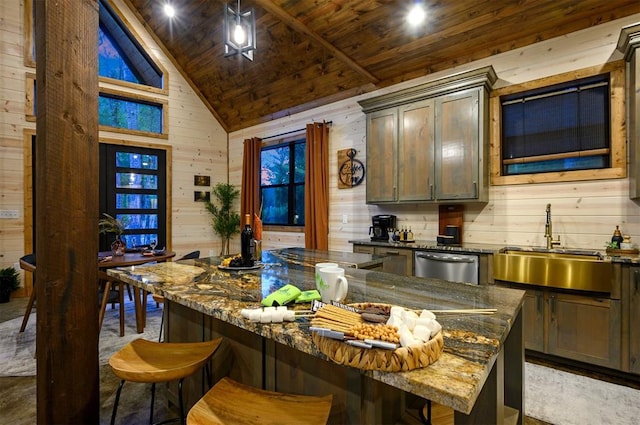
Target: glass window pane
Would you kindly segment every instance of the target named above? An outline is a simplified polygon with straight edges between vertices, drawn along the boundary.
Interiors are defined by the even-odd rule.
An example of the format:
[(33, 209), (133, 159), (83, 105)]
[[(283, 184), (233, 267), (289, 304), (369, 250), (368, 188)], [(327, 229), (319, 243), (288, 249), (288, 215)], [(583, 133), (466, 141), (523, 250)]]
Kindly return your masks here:
[(294, 146), (295, 170), (294, 183), (304, 183), (305, 175), (305, 159), (306, 143), (298, 143)]
[(290, 160), (289, 155), (289, 145), (275, 148), (263, 150), (261, 153), (261, 185), (266, 185), (289, 184), (289, 164)]
[(156, 190), (158, 187), (158, 177), (155, 175), (132, 173), (116, 173), (116, 188), (137, 189), (147, 189)]
[[(147, 234), (126, 234), (122, 236), (123, 241), (124, 240), (127, 247), (128, 248), (144, 247), (149, 246), (152, 241), (157, 241), (158, 237), (157, 233), (149, 233)], [(162, 249), (162, 246), (156, 246), (156, 249)]]
[(288, 187), (273, 187), (271, 188), (263, 188), (261, 191), (263, 203), (262, 212), (262, 220), (264, 224), (288, 224)]
[(155, 194), (138, 194), (120, 193), (116, 193), (116, 209), (157, 209), (158, 200), (158, 196)]
[(123, 222), (126, 230), (154, 229), (158, 228), (158, 214), (117, 214), (117, 218)]
[(145, 169), (158, 170), (158, 157), (155, 155), (141, 154), (126, 152), (116, 152), (116, 167), (124, 168)]
[(303, 185), (297, 185), (295, 188), (295, 200), (296, 204), (295, 206), (294, 225), (305, 225), (305, 204), (304, 200), (305, 186)]
[(99, 76), (107, 77), (139, 84), (140, 79), (126, 62), (124, 55), (122, 55), (118, 47), (112, 41), (100, 25), (98, 33), (98, 64)]
[(98, 99), (99, 113), (99, 124), (116, 128), (143, 131), (162, 134), (162, 117), (163, 111), (161, 105), (121, 99), (100, 94)]
[[(528, 158), (524, 163), (514, 164), (503, 164), (503, 175), (553, 172), (604, 168), (608, 167), (610, 159), (608, 154), (586, 157), (584, 151), (609, 148), (609, 85), (608, 76), (604, 74), (576, 81), (572, 81), (503, 97), (502, 110), (502, 156), (504, 160), (520, 158)], [(537, 156), (567, 154), (568, 158), (548, 160), (538, 160)]]

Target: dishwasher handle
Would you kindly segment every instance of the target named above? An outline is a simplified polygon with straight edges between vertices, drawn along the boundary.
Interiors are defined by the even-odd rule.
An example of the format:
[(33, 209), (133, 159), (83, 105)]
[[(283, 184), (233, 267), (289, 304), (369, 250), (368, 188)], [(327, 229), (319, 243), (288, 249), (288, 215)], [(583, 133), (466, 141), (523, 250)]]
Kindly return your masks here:
[(443, 262), (454, 263), (474, 263), (477, 261), (477, 257), (471, 257), (467, 256), (463, 257), (459, 256), (446, 256), (431, 254), (424, 253), (416, 254), (416, 257), (430, 260)]

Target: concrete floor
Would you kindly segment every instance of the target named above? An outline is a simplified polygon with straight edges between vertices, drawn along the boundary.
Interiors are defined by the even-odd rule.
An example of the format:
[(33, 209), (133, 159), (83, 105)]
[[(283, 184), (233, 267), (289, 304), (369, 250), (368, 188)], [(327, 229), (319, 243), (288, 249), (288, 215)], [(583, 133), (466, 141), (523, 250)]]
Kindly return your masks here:
[[(0, 424), (23, 425), (32, 425), (36, 423), (36, 376), (30, 377), (0, 377)], [(126, 383), (123, 388), (118, 409), (116, 424), (141, 424), (148, 423), (149, 417), (149, 406), (151, 394), (149, 385), (134, 383)], [(100, 367), (100, 424), (109, 424), (116, 392), (119, 381), (113, 374), (109, 366), (105, 365)], [(0, 304), (0, 323), (24, 315), (27, 298), (16, 298), (5, 304)], [(174, 411), (167, 411), (164, 389), (160, 384), (156, 391), (156, 407), (154, 411), (154, 422), (178, 416)]]

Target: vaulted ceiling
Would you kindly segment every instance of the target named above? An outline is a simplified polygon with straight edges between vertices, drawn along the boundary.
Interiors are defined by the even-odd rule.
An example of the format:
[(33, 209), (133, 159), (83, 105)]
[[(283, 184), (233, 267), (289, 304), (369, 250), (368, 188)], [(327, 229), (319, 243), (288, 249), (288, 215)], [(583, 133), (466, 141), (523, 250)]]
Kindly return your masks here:
[(233, 131), (438, 71), (614, 20), (640, 12), (640, 0), (422, 0), (427, 8), (427, 20), (421, 29), (410, 31), (404, 21), (406, 12), (414, 0), (241, 0), (241, 10), (254, 7), (257, 27), (257, 48), (253, 62), (240, 56), (224, 57), (223, 28), (224, 0), (172, 0), (178, 15), (169, 21), (162, 9), (165, 0), (127, 0), (227, 131)]

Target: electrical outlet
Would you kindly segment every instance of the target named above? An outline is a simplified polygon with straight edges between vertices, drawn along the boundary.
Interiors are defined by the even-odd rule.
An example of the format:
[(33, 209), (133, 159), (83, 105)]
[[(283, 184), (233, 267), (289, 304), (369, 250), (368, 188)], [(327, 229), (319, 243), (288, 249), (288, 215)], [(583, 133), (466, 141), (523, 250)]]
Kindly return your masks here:
[(348, 218), (347, 214), (343, 214), (342, 217), (342, 222), (343, 224), (347, 224), (348, 222)]
[(216, 254), (214, 254), (214, 250), (213, 249), (209, 249), (208, 255), (210, 256), (208, 257), (212, 257)]
[(19, 211), (17, 210), (0, 210), (0, 219), (6, 219), (19, 218)]

